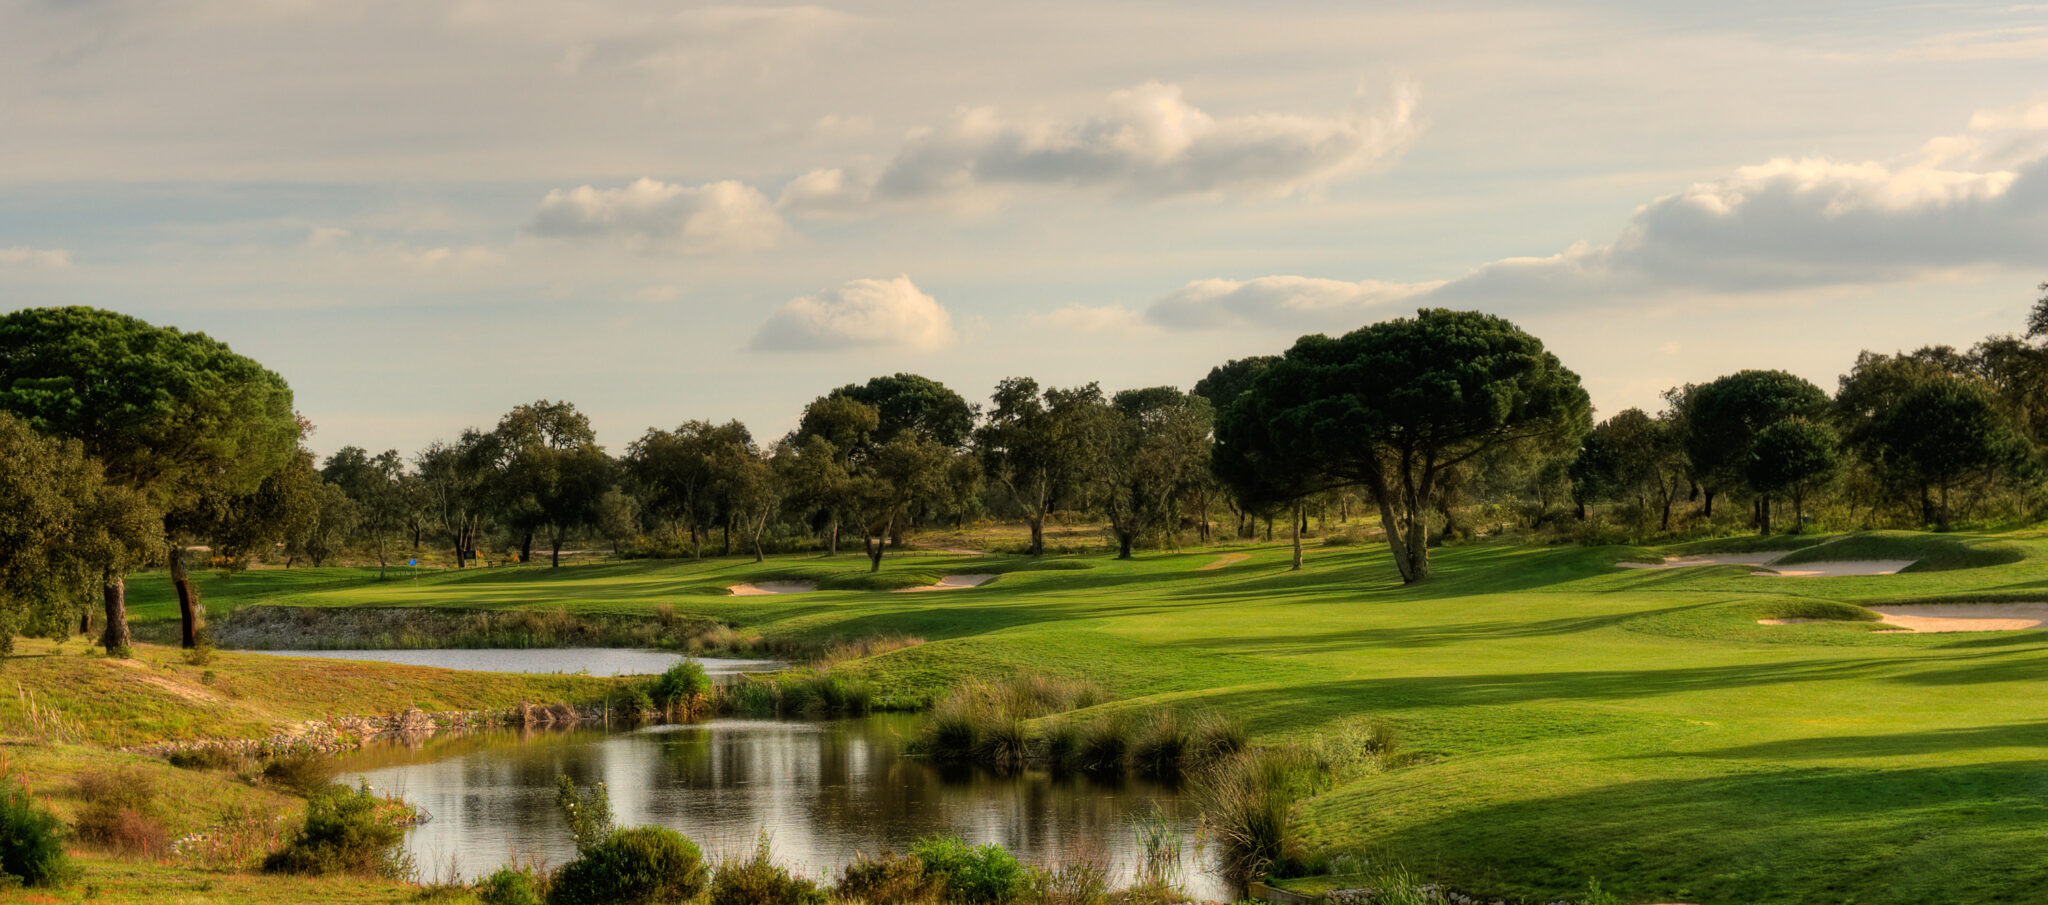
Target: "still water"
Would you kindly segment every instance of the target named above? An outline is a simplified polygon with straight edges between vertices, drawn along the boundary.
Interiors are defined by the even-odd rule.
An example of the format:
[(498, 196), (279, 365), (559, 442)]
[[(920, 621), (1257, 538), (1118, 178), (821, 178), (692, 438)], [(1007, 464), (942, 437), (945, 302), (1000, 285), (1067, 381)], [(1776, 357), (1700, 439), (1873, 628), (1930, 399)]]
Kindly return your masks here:
[[(534, 649), (418, 649), (396, 650), (270, 650), (246, 652), (285, 656), (361, 660), (487, 672), (554, 674), (558, 673), (600, 676), (650, 675), (663, 673), (683, 656), (671, 651), (617, 648), (542, 648)], [(788, 665), (777, 660), (697, 658), (708, 674), (715, 677), (778, 670)]]
[(1179, 881), (1189, 894), (1229, 902), (1228, 888), (1210, 869), (1192, 830), (1191, 810), (1174, 790), (1134, 779), (1112, 784), (1081, 778), (940, 771), (901, 754), (916, 725), (915, 717), (881, 716), (828, 722), (726, 720), (625, 732), (489, 733), (434, 740), (420, 746), (381, 745), (343, 760), (345, 781), (365, 780), (379, 790), (398, 794), (430, 811), (431, 821), (411, 831), (407, 843), (424, 876), (481, 876), (516, 858), (558, 866), (574, 856), (574, 847), (554, 805), (556, 774), (567, 773), (581, 785), (605, 782), (619, 825), (670, 826), (696, 841), (710, 858), (746, 855), (764, 830), (779, 861), (815, 877), (825, 877), (861, 852), (904, 851), (920, 837), (956, 834), (973, 844), (1000, 843), (1027, 861), (1054, 864), (1077, 858), (1106, 858), (1126, 880), (1142, 858), (1139, 827), (1163, 819), (1183, 844)]

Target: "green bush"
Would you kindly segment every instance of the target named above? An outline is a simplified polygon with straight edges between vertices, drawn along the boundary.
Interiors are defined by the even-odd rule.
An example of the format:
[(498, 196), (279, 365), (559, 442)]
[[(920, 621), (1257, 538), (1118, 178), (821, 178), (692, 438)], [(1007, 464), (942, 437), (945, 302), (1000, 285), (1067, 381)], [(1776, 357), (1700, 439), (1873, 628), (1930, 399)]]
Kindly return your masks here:
[(826, 905), (827, 893), (814, 881), (795, 875), (772, 860), (769, 848), (769, 837), (763, 833), (751, 858), (744, 861), (723, 861), (714, 873), (706, 900), (707, 905)]
[(477, 882), (474, 894), (481, 905), (543, 905), (543, 889), (545, 885), (530, 868), (505, 867)]
[(297, 752), (274, 759), (265, 766), (262, 775), (265, 780), (305, 796), (312, 796), (332, 786), (339, 771), (331, 758), (311, 752)]
[(702, 665), (693, 659), (682, 659), (653, 680), (649, 689), (653, 705), (661, 710), (671, 712), (680, 708), (687, 708), (699, 695), (707, 695), (712, 689), (712, 684)]
[(1030, 875), (1028, 869), (1009, 852), (999, 845), (970, 846), (957, 837), (932, 837), (920, 841), (911, 849), (947, 902), (962, 905), (1006, 905), (1020, 900), (1029, 889)]
[(63, 825), (54, 815), (36, 805), (26, 788), (10, 783), (8, 788), (0, 794), (0, 881), (14, 881), (32, 887), (58, 886), (69, 880), (73, 872), (63, 845)]
[(659, 826), (617, 830), (561, 868), (553, 877), (547, 897), (548, 905), (662, 905), (690, 900), (705, 889), (708, 873), (697, 846), (677, 832)]
[(174, 767), (197, 770), (232, 769), (238, 768), (243, 762), (241, 755), (220, 747), (208, 746), (203, 747), (174, 751), (167, 755), (166, 760)]
[(106, 771), (83, 774), (76, 781), (74, 791), (83, 804), (74, 823), (74, 831), (81, 840), (124, 854), (141, 855), (162, 854), (168, 846), (169, 836), (162, 823), (156, 783), (150, 775), (136, 768), (125, 766)]
[(835, 890), (840, 899), (862, 902), (872, 905), (892, 905), (929, 901), (935, 894), (934, 883), (925, 871), (923, 862), (914, 854), (900, 856), (886, 851), (877, 856), (859, 855), (844, 868)]
[(730, 687), (726, 697), (727, 706), (732, 712), (748, 716), (773, 716), (777, 711), (777, 696), (774, 686), (767, 681), (744, 676), (741, 681)]
[(580, 852), (585, 852), (602, 843), (614, 833), (613, 815), (609, 802), (607, 785), (602, 782), (595, 783), (588, 792), (580, 791), (570, 776), (558, 773), (556, 780), (557, 791), (556, 805)]
[(366, 786), (353, 789), (332, 784), (310, 797), (303, 825), (285, 847), (264, 859), (264, 872), (315, 875), (338, 873), (394, 879), (408, 875), (413, 865), (400, 849), (405, 830), (380, 811), (387, 810)]

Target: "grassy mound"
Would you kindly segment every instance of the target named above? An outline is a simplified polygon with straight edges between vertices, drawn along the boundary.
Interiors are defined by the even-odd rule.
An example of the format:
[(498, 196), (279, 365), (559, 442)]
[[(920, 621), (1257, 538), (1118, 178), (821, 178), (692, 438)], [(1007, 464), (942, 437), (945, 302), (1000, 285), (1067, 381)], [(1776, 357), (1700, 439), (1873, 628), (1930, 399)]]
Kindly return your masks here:
[(1779, 559), (1776, 564), (1789, 565), (1804, 563), (1844, 561), (1912, 560), (1914, 564), (1903, 570), (1909, 572), (1933, 572), (1984, 567), (2018, 562), (2025, 558), (2025, 553), (2018, 547), (2008, 544), (1973, 544), (1951, 537), (1909, 532), (1869, 532), (1842, 536), (1823, 543), (1802, 548)]
[(1696, 540), (1672, 545), (1662, 548), (1667, 555), (1676, 556), (1788, 551), (1802, 550), (1826, 543), (1831, 538), (1821, 535), (1745, 535)]
[(1837, 601), (1808, 598), (1787, 598), (1760, 604), (1756, 610), (1758, 619), (1806, 619), (1830, 621), (1876, 622), (1882, 618), (1878, 614), (1862, 607)]

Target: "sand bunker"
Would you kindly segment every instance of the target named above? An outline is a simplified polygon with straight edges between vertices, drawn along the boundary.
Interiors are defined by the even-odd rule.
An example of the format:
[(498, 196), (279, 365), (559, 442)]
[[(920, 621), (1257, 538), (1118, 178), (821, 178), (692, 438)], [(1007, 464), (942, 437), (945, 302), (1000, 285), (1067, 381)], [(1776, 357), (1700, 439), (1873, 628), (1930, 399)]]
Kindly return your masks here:
[(1212, 562), (1199, 567), (1195, 571), (1208, 571), (1221, 569), (1225, 567), (1249, 559), (1249, 554), (1239, 553), (1223, 554)]
[(1803, 563), (1791, 566), (1770, 566), (1770, 571), (1762, 574), (1783, 577), (1830, 577), (1876, 575), (1890, 575), (1898, 573), (1915, 562), (1911, 560), (1873, 560), (1869, 561), (1844, 561)]
[(1739, 565), (1753, 567), (1755, 575), (1778, 577), (1834, 577), (1896, 574), (1915, 562), (1910, 560), (1839, 561), (1803, 563), (1785, 566), (1771, 565), (1785, 553), (1781, 552), (1758, 553), (1705, 555), (1673, 557), (1660, 563), (1617, 563), (1624, 568), (1656, 570), (1708, 565)]
[(1945, 604), (1867, 607), (1873, 612), (1880, 614), (1884, 623), (1915, 632), (2004, 631), (2034, 629), (2048, 626), (2048, 603), (2017, 603), (2013, 604)]
[(925, 586), (897, 589), (896, 593), (958, 590), (978, 587), (998, 577), (993, 574), (965, 574), (942, 577), (937, 584)]
[(1722, 565), (1740, 565), (1756, 567), (1764, 567), (1784, 553), (1780, 552), (1764, 552), (1766, 553), (1701, 555), (1673, 557), (1658, 563), (1617, 563), (1623, 568), (1658, 570), (1697, 566)]
[(758, 596), (802, 593), (816, 591), (818, 586), (813, 582), (762, 582), (737, 584), (726, 588), (734, 596)]

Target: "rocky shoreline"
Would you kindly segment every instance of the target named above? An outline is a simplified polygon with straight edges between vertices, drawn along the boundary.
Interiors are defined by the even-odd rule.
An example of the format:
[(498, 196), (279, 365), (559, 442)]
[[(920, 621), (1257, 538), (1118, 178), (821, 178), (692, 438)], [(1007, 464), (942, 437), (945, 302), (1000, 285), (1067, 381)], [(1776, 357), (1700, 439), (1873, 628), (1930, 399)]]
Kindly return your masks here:
[(246, 758), (268, 758), (298, 753), (335, 754), (347, 752), (377, 741), (422, 739), (444, 732), (458, 733), (490, 728), (561, 728), (605, 723), (608, 713), (603, 705), (537, 704), (523, 703), (515, 707), (490, 710), (425, 712), (417, 708), (382, 716), (346, 717), (301, 722), (262, 738), (211, 738), (159, 742), (120, 749), (126, 752), (167, 758), (177, 754), (215, 751)]

